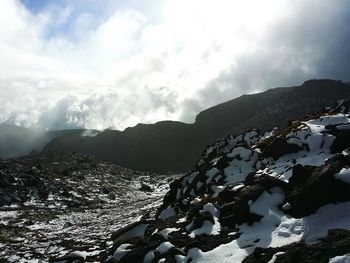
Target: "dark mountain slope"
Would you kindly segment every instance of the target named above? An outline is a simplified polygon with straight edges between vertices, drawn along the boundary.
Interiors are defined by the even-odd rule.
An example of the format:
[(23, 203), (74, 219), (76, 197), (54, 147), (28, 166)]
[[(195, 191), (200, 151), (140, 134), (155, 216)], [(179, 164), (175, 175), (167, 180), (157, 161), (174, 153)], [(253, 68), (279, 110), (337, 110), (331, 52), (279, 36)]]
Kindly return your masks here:
[(205, 110), (198, 115), (194, 124), (186, 124), (179, 122), (165, 121), (154, 124), (140, 124), (131, 128), (127, 128), (124, 132), (108, 130), (94, 137), (82, 137), (70, 134), (53, 140), (45, 147), (44, 151), (75, 151), (90, 154), (113, 161), (124, 166), (139, 170), (159, 172), (180, 171), (190, 170), (205, 146), (217, 139), (232, 133), (236, 134), (252, 127), (256, 127), (263, 130), (276, 126), (284, 126), (289, 120), (298, 118), (311, 112), (319, 111), (326, 105), (330, 105), (342, 98), (350, 96), (350, 87), (340, 81), (328, 80), (311, 80), (298, 87), (277, 88), (256, 94), (243, 96)]
[[(217, 136), (217, 131), (221, 130), (224, 136), (230, 133), (242, 132), (253, 127), (257, 127), (264, 130), (276, 126), (283, 126), (287, 125), (288, 120), (298, 118), (308, 113), (321, 110), (322, 105), (328, 105), (349, 94), (349, 89), (347, 85), (339, 81), (329, 80), (308, 80), (302, 85), (297, 87), (279, 88), (271, 89), (261, 93), (249, 95), (244, 95), (240, 97), (218, 105), (203, 111), (199, 113), (196, 119), (195, 125), (203, 130), (208, 130), (216, 140)], [(214, 124), (215, 129), (206, 129)]]

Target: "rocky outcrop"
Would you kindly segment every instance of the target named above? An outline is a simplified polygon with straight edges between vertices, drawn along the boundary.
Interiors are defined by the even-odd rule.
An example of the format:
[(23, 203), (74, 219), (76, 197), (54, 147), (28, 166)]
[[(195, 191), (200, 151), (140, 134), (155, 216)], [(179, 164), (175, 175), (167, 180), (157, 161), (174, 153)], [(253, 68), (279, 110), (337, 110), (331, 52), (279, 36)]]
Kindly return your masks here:
[[(111, 262), (170, 262), (330, 262), (338, 256), (350, 259), (349, 237), (350, 223), (350, 158), (348, 144), (339, 143), (349, 140), (347, 133), (350, 129), (350, 122), (348, 118), (349, 100), (343, 100), (333, 107), (321, 113), (313, 114), (292, 122), (285, 128), (281, 130), (274, 129), (269, 132), (263, 133), (256, 128), (235, 136), (231, 135), (208, 146), (192, 172), (172, 183), (155, 218), (144, 220), (138, 224), (145, 227), (144, 231), (136, 237), (121, 241), (114, 238), (114, 245), (105, 261)], [(123, 235), (129, 235), (134, 230), (127, 230)]]
[(349, 247), (350, 243), (350, 232), (346, 230), (335, 229), (329, 231), (326, 237), (321, 239), (319, 243), (308, 245), (303, 242), (295, 243), (282, 247), (277, 248), (257, 249), (242, 262), (247, 263), (267, 263), (274, 258), (274, 263), (291, 263), (298, 262), (309, 263), (324, 262), (328, 263), (330, 259), (344, 255), (343, 261), (338, 262), (345, 262), (349, 259), (345, 259), (350, 251)]

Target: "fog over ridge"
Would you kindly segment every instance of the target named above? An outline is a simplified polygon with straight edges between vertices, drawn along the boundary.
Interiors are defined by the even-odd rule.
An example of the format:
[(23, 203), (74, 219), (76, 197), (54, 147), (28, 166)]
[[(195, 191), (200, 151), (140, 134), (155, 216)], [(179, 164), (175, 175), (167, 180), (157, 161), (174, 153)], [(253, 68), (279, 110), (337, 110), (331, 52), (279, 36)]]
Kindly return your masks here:
[(289, 0), (248, 1), (178, 0), (159, 1), (157, 5), (152, 5), (150, 0), (140, 3), (136, 1), (124, 2), (106, 1), (94, 10), (91, 6), (92, 1), (49, 1), (46, 5), (33, 7), (33, 0), (7, 0), (0, 3), (0, 123), (5, 123), (50, 130), (55, 129), (84, 128), (103, 129), (111, 127), (120, 130), (138, 123), (150, 123), (166, 119), (177, 120), (191, 123), (199, 111), (243, 94), (252, 93), (279, 86), (300, 85), (305, 79), (324, 78), (348, 80), (350, 55), (350, 29), (350, 3), (345, 0), (335, 2), (330, 0), (293, 1)]

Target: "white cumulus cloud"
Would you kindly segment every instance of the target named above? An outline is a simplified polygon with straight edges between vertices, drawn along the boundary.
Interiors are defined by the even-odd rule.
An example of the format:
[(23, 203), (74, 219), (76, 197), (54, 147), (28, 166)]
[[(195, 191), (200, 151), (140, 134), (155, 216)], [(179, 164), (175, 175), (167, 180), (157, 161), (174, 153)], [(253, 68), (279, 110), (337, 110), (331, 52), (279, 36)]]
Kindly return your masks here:
[(34, 12), (18, 0), (6, 0), (0, 2), (0, 122), (4, 122), (47, 129), (60, 129), (81, 127), (102, 129), (110, 127), (121, 129), (142, 122), (146, 123), (169, 119), (191, 122), (200, 110), (248, 92), (254, 92), (281, 85), (297, 84), (307, 78), (322, 77), (343, 78), (348, 75), (348, 61), (350, 50), (347, 46), (350, 34), (348, 28), (350, 3), (342, 0), (335, 5), (331, 0), (312, 1), (290, 0), (247, 0), (243, 1), (221, 0), (165, 0), (143, 4), (139, 1), (121, 2), (117, 5), (115, 1), (96, 2), (79, 0), (63, 1)]

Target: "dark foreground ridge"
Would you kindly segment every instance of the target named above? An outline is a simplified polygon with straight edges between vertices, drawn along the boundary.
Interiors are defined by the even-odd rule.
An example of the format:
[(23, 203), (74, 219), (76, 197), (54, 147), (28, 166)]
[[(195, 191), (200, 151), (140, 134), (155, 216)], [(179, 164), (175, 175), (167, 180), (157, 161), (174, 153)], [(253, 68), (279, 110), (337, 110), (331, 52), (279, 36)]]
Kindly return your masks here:
[(275, 129), (264, 133), (257, 129), (253, 129), (236, 136), (231, 135), (208, 146), (198, 162), (194, 171), (173, 182), (156, 216), (142, 220), (116, 232), (112, 237), (113, 246), (102, 260), (106, 262), (143, 262), (147, 263), (166, 262), (212, 262), (257, 262), (261, 263), (282, 262), (348, 262), (350, 258), (350, 133), (349, 111), (350, 100), (342, 100), (335, 106), (321, 113), (313, 114), (292, 122), (282, 130)]
[(79, 133), (68, 133), (55, 139), (45, 147), (45, 151), (73, 151), (95, 155), (101, 158), (105, 158), (125, 167), (143, 171), (160, 172), (186, 172), (192, 169), (193, 165), (201, 154), (203, 149), (214, 140), (225, 137), (229, 134), (237, 134), (254, 127), (264, 131), (275, 126), (284, 127), (288, 121), (301, 117), (307, 114), (321, 110), (326, 105), (330, 105), (340, 99), (350, 95), (350, 87), (340, 81), (328, 80), (311, 80), (298, 87), (276, 88), (257, 94), (243, 96), (205, 110), (198, 115), (194, 124), (188, 124), (172, 121), (165, 121), (154, 124), (139, 124), (122, 132), (113, 130), (107, 130), (93, 137), (86, 136), (82, 137)]

